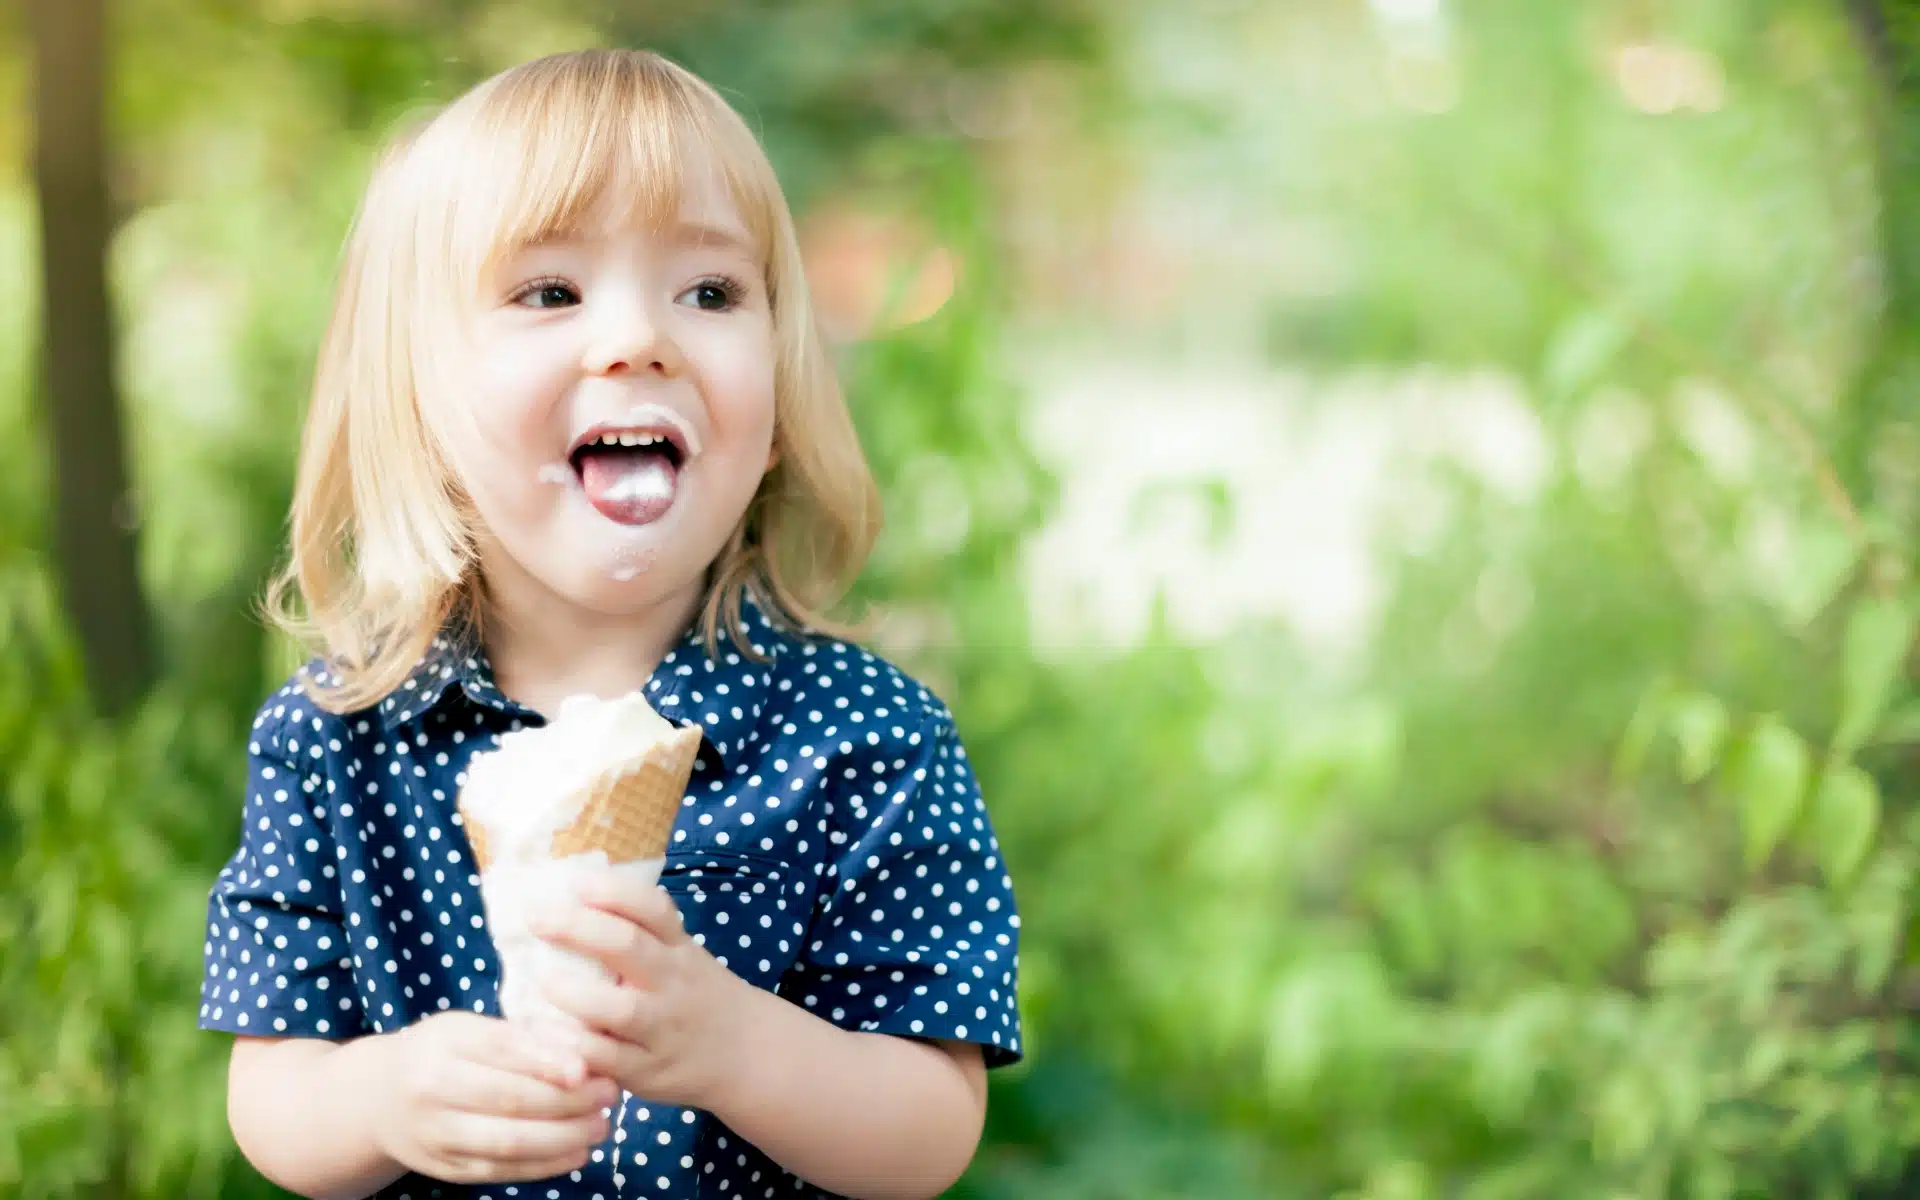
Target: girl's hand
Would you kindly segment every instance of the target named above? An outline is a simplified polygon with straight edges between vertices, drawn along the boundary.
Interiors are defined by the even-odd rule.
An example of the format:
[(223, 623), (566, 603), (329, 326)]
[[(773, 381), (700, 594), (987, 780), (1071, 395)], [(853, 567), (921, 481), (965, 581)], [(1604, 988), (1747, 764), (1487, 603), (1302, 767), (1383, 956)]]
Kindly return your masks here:
[(559, 1038), (499, 1019), (461, 1010), (434, 1014), (390, 1036), (385, 1088), (369, 1101), (382, 1107), (375, 1124), (380, 1152), (408, 1169), (445, 1182), (474, 1184), (542, 1179), (581, 1168), (610, 1131), (603, 1111), (619, 1099), (612, 1081), (589, 1074), (579, 1053)]
[(572, 979), (549, 986), (544, 998), (586, 1026), (580, 1045), (590, 1071), (616, 1080), (626, 1091), (663, 1103), (712, 1110), (714, 1097), (730, 1085), (739, 1066), (737, 1035), (754, 990), (687, 935), (670, 894), (656, 885), (638, 886), (613, 871), (583, 879), (578, 900), (533, 917), (531, 931), (554, 945), (593, 958), (612, 972), (618, 982)]

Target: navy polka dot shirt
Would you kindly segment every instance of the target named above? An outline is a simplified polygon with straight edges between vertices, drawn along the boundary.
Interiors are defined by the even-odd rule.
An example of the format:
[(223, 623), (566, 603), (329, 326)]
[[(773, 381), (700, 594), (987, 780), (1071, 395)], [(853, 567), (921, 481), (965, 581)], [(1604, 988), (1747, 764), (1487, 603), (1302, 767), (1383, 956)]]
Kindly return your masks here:
[[(706, 734), (661, 876), (691, 934), (736, 974), (845, 1029), (976, 1042), (995, 1068), (1021, 1057), (1016, 991), (1019, 918), (993, 829), (947, 707), (907, 674), (860, 647), (781, 631), (749, 600), (742, 622), (763, 663), (723, 642), (716, 662), (690, 631), (644, 686), (661, 715)], [(259, 710), (249, 747), (251, 768), (239, 846), (210, 890), (200, 1026), (247, 1035), (344, 1039), (392, 1030), (453, 1006), (497, 1015), (498, 969), (455, 800), (467, 761), (506, 731), (543, 720), (496, 689), (484, 657), (440, 641), (402, 688), (360, 713), (328, 714), (290, 681)], [(617, 1109), (613, 1133), (583, 1170), (542, 1182), (466, 1188), (408, 1175), (380, 1193), (381, 1197), (823, 1197), (708, 1115), (626, 1096)]]

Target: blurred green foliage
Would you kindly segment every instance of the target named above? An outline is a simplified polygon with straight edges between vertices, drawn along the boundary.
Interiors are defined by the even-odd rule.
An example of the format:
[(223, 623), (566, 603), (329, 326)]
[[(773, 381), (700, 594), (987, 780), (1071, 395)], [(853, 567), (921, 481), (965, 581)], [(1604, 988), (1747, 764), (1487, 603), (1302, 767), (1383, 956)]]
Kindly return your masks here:
[[(164, 685), (125, 723), (93, 719), (46, 565), (46, 469), (33, 399), (31, 306), (0, 307), (0, 1148), (0, 1189), (35, 1196), (268, 1195), (225, 1131), (223, 1039), (194, 1031), (204, 892), (236, 832), (243, 722), (288, 663), (245, 608), (276, 555), (302, 398), (338, 244), (377, 135), (394, 116), (529, 54), (595, 40), (655, 45), (714, 78), (763, 130), (801, 211), (853, 191), (919, 215), (966, 264), (962, 287), (935, 319), (850, 347), (845, 370), (890, 527), (859, 593), (888, 612), (884, 646), (953, 701), (1021, 890), (1029, 1064), (996, 1078), (988, 1141), (960, 1194), (986, 1198), (1343, 1197), (1348, 1200), (1903, 1195), (1920, 1186), (1913, 889), (1920, 862), (1911, 534), (1920, 511), (1920, 431), (1913, 406), (1920, 236), (1919, 23), (1902, 6), (1786, 1), (1199, 4), (586, 4), (152, 1), (119, 10), (115, 109), (125, 223), (114, 242), (147, 576), (169, 654)], [(1304, 262), (1195, 279), (1165, 341), (1242, 325), (1276, 369), (1421, 381), (1486, 372), (1545, 463), (1520, 485), (1469, 453), (1410, 458), (1378, 549), (1389, 585), (1360, 654), (1330, 661), (1276, 618), (1197, 644), (1162, 611), (1143, 641), (1107, 655), (1037, 655), (1020, 571), (1022, 544), (1054, 514), (1058, 482), (1025, 437), (1016, 329), (1027, 296), (985, 152), (953, 128), (951, 96), (1040, 62), (1067, 73), (1088, 162), (1136, 155), (1212, 188), (1249, 247), (1270, 227), (1307, 229)], [(0, 177), (0, 279), (32, 278), (28, 180)], [(1, 28), (0, 83), (22, 77), (19, 31)], [(1442, 415), (1411, 410), (1415, 434), (1445, 443)], [(1036, 318), (1021, 337), (1085, 335)], [(0, 147), (28, 136), (0, 112)]]

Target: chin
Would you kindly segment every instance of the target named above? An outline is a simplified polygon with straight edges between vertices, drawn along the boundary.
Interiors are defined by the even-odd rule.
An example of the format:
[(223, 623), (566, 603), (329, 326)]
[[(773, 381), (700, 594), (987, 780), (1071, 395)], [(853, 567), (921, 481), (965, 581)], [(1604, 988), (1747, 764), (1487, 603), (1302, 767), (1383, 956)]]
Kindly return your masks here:
[(610, 617), (634, 616), (645, 612), (676, 595), (683, 594), (694, 580), (682, 579), (681, 572), (638, 567), (632, 562), (606, 558), (583, 571), (576, 565), (566, 591), (574, 602), (591, 611)]

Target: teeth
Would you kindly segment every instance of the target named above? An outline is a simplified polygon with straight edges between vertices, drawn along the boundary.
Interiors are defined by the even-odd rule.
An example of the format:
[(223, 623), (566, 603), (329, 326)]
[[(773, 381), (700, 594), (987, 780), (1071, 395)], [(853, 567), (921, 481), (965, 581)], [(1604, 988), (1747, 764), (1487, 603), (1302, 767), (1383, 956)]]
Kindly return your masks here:
[(610, 432), (600, 435), (593, 444), (614, 447), (643, 447), (665, 442), (665, 437), (647, 433), (626, 432), (614, 433)]

